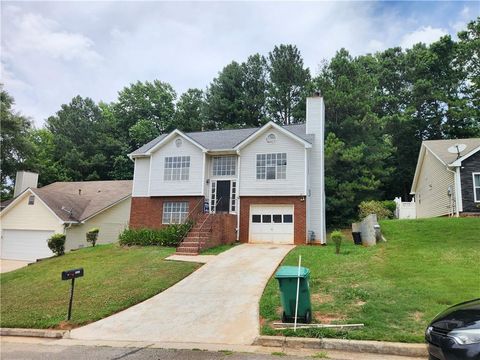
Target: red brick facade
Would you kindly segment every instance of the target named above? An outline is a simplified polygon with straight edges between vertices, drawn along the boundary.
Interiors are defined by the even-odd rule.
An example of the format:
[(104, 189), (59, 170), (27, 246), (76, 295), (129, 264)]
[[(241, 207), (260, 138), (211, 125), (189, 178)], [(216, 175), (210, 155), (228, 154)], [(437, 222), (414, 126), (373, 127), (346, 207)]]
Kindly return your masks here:
[(160, 228), (166, 225), (162, 225), (163, 207), (163, 203), (171, 201), (185, 201), (189, 202), (189, 211), (192, 212), (192, 216), (197, 213), (203, 213), (203, 196), (173, 196), (171, 197), (132, 197), (130, 219), (130, 227), (135, 228)]
[(260, 204), (269, 205), (294, 205), (294, 243), (298, 245), (305, 244), (306, 242), (306, 202), (304, 197), (298, 196), (277, 196), (273, 197), (255, 196), (250, 196), (246, 197), (240, 197), (240, 242), (248, 242), (249, 232), (250, 205)]

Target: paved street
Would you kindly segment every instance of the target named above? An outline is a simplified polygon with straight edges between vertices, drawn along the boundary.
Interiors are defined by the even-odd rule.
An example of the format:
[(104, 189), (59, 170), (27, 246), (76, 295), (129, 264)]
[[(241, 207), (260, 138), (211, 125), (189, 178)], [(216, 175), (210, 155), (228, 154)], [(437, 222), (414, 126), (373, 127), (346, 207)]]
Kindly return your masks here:
[(250, 345), (259, 334), (259, 301), (268, 280), (286, 254), (293, 248), (288, 245), (261, 245), (243, 244), (223, 253), (183, 280), (165, 291), (145, 301), (119, 313), (72, 331), (71, 338), (85, 340), (149, 341), (154, 342), (180, 342), (234, 344)]
[[(30, 338), (1, 337), (0, 358), (4, 360), (84, 360), (88, 359), (127, 360), (151, 360), (155, 359), (176, 360), (221, 360), (225, 359), (232, 360), (262, 360), (285, 359), (289, 360), (310, 359), (316, 355), (318, 359), (326, 356), (332, 360), (423, 360), (419, 358), (411, 358), (399, 356), (389, 356), (376, 354), (354, 353), (350, 352), (295, 349), (289, 349), (258, 347), (238, 347), (233, 349), (227, 345), (223, 346), (210, 346), (208, 351), (193, 348), (189, 349), (181, 348), (174, 349), (159, 344), (137, 343), (126, 343), (120, 346), (113, 343), (108, 346), (90, 345), (86, 342), (82, 345), (75, 345), (79, 341), (69, 340), (61, 340)], [(204, 350), (204, 346), (198, 345)]]

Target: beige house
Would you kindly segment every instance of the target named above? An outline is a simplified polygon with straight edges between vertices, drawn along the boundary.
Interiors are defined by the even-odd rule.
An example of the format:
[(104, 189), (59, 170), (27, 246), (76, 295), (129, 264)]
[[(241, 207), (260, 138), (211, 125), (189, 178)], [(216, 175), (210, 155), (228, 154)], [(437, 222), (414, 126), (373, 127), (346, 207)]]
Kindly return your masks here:
[(442, 216), (448, 216), (473, 215), (480, 214), (480, 138), (472, 138), (468, 139), (432, 140), (422, 142), (415, 174), (410, 194), (415, 195), (416, 218), (424, 218)]
[(53, 255), (47, 245), (47, 239), (54, 233), (66, 233), (66, 250), (78, 249), (89, 245), (86, 241), (86, 232), (95, 227), (100, 229), (98, 240), (98, 244), (117, 242), (119, 234), (128, 224), (130, 214), (132, 181), (116, 181), (57, 182), (41, 188), (29, 187), (22, 192), (0, 212), (1, 242), (0, 258), (5, 259), (35, 261), (36, 259), (48, 257)]

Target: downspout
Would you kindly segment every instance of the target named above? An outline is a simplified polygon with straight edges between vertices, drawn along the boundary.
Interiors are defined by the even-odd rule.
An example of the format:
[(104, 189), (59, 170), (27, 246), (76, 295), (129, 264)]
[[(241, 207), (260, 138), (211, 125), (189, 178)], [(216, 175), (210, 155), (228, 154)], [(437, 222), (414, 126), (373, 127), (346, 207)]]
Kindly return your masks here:
[(458, 190), (457, 177), (457, 172), (449, 169), (449, 168), (447, 165), (446, 170), (452, 173), (454, 177), (454, 182), (455, 200), (455, 217), (459, 217), (459, 203), (460, 205), (459, 197), (460, 195)]
[(241, 160), (240, 153), (237, 149), (238, 160), (237, 165), (238, 172), (237, 170), (237, 181), (236, 190), (237, 188), (236, 197), (237, 195), (236, 204), (237, 220), (237, 224), (236, 241), (239, 242), (240, 228), (240, 182), (240, 178)]

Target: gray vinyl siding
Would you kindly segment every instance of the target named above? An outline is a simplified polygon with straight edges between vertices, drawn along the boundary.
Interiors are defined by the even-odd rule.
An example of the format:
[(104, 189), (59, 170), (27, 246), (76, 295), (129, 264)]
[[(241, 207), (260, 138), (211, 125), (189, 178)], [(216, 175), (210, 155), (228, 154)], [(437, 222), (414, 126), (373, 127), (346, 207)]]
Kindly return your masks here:
[[(240, 167), (240, 181), (239, 192), (240, 196), (278, 196), (295, 195), (300, 196), (305, 195), (305, 146), (274, 129), (270, 129), (253, 141), (240, 151), (241, 162)], [(257, 154), (270, 154), (272, 153), (287, 153), (287, 159), (286, 179), (266, 180), (260, 180), (256, 178), (256, 158)], [(272, 133), (276, 134), (277, 140), (273, 143), (267, 143), (266, 136)]]
[(480, 212), (480, 202), (475, 203), (473, 181), (473, 173), (480, 173), (480, 151), (479, 151), (462, 162), (460, 173), (461, 181), (461, 185), (463, 208), (463, 212)]
[[(203, 153), (201, 149), (184, 138), (180, 147), (176, 147), (175, 142), (178, 137), (175, 137), (153, 153), (151, 157), (150, 172), (149, 196), (180, 196), (203, 195), (204, 190), (202, 181), (204, 168), (203, 157)], [(165, 158), (174, 156), (190, 156), (190, 167), (188, 180), (176, 181), (172, 181), (164, 180), (164, 170)]]

